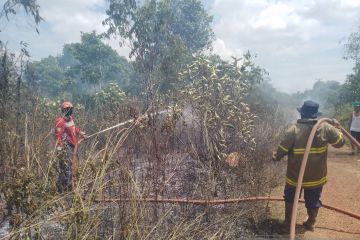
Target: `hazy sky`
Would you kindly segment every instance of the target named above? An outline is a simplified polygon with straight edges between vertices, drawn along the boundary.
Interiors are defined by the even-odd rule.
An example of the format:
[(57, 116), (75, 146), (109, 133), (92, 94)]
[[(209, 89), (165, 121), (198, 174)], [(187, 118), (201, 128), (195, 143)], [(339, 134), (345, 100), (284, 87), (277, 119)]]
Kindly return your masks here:
[[(350, 33), (356, 31), (360, 25), (360, 0), (218, 0), (208, 0), (204, 2), (207, 8), (214, 17), (213, 28), (217, 38), (213, 46), (214, 52), (228, 59), (232, 56), (241, 56), (243, 52), (248, 50), (257, 55), (256, 62), (268, 71), (273, 84), (277, 89), (288, 92), (295, 92), (310, 88), (317, 79), (344, 81), (347, 74), (351, 72), (353, 63), (343, 60), (343, 45)], [(30, 44), (29, 49), (34, 59), (60, 54), (63, 44), (80, 41), (80, 31), (86, 32), (94, 30), (101, 32), (105, 30), (101, 23), (106, 16), (107, 0), (39, 0), (42, 17), (46, 20), (38, 26), (41, 35), (36, 34), (34, 25), (30, 18), (18, 16), (12, 17), (10, 23), (2, 18), (0, 24), (0, 39), (8, 41), (8, 47), (16, 51), (20, 41), (24, 40)], [(119, 48), (115, 40), (108, 43), (119, 51), (121, 55), (127, 56), (128, 50)], [(0, 0), (1, 7), (5, 0)]]

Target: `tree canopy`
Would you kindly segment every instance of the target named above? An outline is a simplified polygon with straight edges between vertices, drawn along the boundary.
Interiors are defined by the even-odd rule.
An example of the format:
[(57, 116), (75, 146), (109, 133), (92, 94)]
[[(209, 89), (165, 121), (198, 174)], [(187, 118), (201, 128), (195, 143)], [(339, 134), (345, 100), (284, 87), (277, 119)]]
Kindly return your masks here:
[(118, 55), (116, 51), (109, 46), (103, 43), (100, 37), (94, 32), (89, 33), (82, 33), (81, 43), (72, 43), (64, 45), (62, 54), (56, 57), (52, 56), (30, 63), (26, 72), (26, 79), (28, 83), (39, 88), (41, 92), (48, 96), (59, 96), (66, 91), (72, 95), (78, 95), (87, 94), (99, 90), (104, 86), (111, 82), (115, 82), (124, 88), (130, 85), (133, 78), (133, 67), (125, 58)]
[(165, 0), (154, 0), (146, 1), (141, 5), (137, 5), (135, 1), (123, 0), (111, 0), (109, 9), (107, 11), (108, 18), (102, 23), (108, 27), (107, 36), (120, 36), (122, 39), (121, 43), (130, 43), (131, 52), (130, 57), (134, 59), (135, 66), (138, 72), (142, 73), (145, 78), (145, 84), (153, 83), (163, 90), (171, 89), (177, 78), (177, 74), (185, 64), (191, 62), (192, 56), (210, 48), (214, 36), (210, 24), (213, 18), (205, 11), (201, 2), (197, 0), (181, 0), (177, 1)]
[(360, 44), (360, 26), (358, 30), (359, 31), (351, 33), (345, 46), (345, 59), (354, 61), (353, 73), (349, 74), (346, 81), (342, 87), (341, 92), (342, 102), (360, 101)]
[[(10, 16), (12, 15), (16, 15), (18, 10), (22, 7), (25, 11), (27, 15), (31, 15), (36, 25), (38, 25), (43, 19), (40, 15), (40, 5), (38, 4), (38, 0), (6, 0), (0, 12), (0, 19), (4, 17), (9, 21)], [(39, 33), (38, 29), (36, 27), (36, 31)]]
[[(94, 85), (98, 85), (101, 90), (103, 84), (115, 79), (122, 85), (128, 85), (131, 77), (131, 68), (128, 64), (127, 60), (123, 57), (120, 57), (114, 49), (102, 42), (100, 37), (94, 32), (90, 33), (82, 33), (81, 42), (79, 43), (66, 44), (64, 47), (63, 56), (68, 58), (72, 64), (67, 71), (67, 75), (71, 77), (80, 79), (82, 82)], [(72, 55), (73, 59), (70, 59)]]

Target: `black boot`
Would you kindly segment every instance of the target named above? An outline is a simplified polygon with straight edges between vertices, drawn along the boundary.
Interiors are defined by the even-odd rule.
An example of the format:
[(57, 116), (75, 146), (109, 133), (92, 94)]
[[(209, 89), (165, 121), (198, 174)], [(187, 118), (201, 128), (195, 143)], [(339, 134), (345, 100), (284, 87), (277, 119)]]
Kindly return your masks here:
[(292, 213), (293, 204), (291, 203), (285, 202), (285, 218), (284, 222), (283, 222), (279, 232), (281, 234), (289, 234), (290, 230), (291, 219)]
[(316, 218), (318, 214), (319, 208), (315, 208), (317, 209), (307, 209), (308, 217), (307, 221), (303, 222), (303, 226), (304, 226), (306, 230), (313, 231), (314, 231), (314, 227), (316, 220)]

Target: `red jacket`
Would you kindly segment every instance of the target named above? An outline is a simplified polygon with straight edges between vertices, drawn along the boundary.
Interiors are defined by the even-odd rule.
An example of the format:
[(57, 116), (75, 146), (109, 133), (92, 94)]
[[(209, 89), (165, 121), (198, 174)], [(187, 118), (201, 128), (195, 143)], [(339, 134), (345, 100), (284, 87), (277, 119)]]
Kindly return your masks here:
[(73, 146), (75, 146), (77, 142), (77, 140), (76, 135), (80, 132), (79, 128), (75, 126), (74, 121), (74, 119), (71, 115), (70, 118), (60, 117), (58, 117), (55, 121), (55, 132), (56, 146), (63, 146), (65, 141), (69, 144)]

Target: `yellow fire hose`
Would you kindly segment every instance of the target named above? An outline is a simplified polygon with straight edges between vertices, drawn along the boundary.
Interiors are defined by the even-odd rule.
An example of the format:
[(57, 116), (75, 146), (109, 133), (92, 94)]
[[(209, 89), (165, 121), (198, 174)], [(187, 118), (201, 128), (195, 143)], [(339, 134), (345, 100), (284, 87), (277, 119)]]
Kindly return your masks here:
[[(229, 199), (219, 199), (215, 200), (197, 199), (172, 199), (150, 198), (137, 199), (117, 198), (118, 199), (101, 197), (95, 199), (95, 202), (101, 203), (118, 202), (124, 202), (137, 201), (157, 203), (182, 203), (202, 205), (210, 205), (223, 204), (236, 203), (248, 201), (260, 201), (264, 200), (271, 201), (283, 201), (283, 198), (275, 197), (252, 197)], [(316, 131), (321, 123), (327, 122), (334, 125), (334, 120), (326, 118), (320, 118), (317, 122), (312, 129), (308, 139), (298, 177), (294, 201), (293, 205), (291, 222), (290, 229), (290, 239), (295, 240), (295, 231), (297, 212), (302, 183), (305, 170), (308, 158), (314, 137), (315, 137)], [(324, 204), (322, 204), (323, 207), (352, 217), (356, 219), (360, 220), (360, 215), (331, 206)], [(356, 147), (360, 149), (360, 143), (357, 142), (344, 128), (340, 127), (340, 129), (345, 136), (349, 138), (349, 139)], [(81, 139), (76, 146), (74, 152), (77, 153), (78, 144), (79, 144), (85, 139)], [(100, 133), (104, 132), (104, 130), (97, 132)], [(114, 129), (112, 127), (106, 130)], [(73, 182), (75, 188), (75, 179)], [(90, 136), (97, 135), (98, 134), (94, 134)]]

